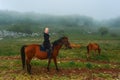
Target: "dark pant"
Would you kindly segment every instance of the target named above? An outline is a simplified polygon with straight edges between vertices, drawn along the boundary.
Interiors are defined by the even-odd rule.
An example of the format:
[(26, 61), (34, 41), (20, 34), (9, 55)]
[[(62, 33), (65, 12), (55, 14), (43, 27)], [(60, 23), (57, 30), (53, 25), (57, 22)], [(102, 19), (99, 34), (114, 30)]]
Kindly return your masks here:
[(48, 54), (48, 58), (51, 58), (51, 49), (46, 49), (46, 51)]
[(47, 53), (48, 53), (48, 58), (52, 57), (51, 56), (51, 53), (52, 49), (51, 48), (51, 44), (47, 42), (44, 42), (43, 44), (45, 48)]

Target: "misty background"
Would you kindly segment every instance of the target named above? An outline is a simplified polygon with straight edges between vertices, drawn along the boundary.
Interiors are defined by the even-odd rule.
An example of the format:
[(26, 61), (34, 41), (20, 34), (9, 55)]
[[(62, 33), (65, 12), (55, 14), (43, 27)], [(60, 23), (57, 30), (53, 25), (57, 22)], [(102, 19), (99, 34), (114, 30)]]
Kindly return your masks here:
[(120, 35), (120, 1), (118, 0), (93, 0), (73, 0), (75, 1), (71, 0), (0, 0), (0, 37), (13, 36), (17, 36), (22, 34), (22, 36), (30, 34), (38, 36), (43, 33), (43, 30), (45, 26), (50, 27), (52, 34), (65, 35), (71, 36), (82, 35), (97, 35), (104, 36), (119, 37)]
[(37, 12), (43, 14), (61, 15), (76, 15), (74, 14), (89, 16), (99, 20), (109, 19), (114, 18), (120, 16), (120, 1), (118, 0), (89, 0), (90, 1), (86, 0), (73, 0), (75, 1), (71, 0), (0, 0), (0, 9), (3, 10), (9, 10), (23, 12)]

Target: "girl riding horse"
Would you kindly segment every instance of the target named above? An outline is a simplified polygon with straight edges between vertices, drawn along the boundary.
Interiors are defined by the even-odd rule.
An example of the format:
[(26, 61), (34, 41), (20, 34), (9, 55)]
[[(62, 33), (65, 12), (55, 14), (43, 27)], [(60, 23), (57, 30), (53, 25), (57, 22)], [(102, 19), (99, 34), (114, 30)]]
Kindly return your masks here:
[(27, 71), (28, 73), (31, 74), (31, 66), (30, 63), (33, 57), (39, 58), (38, 59), (44, 60), (43, 59), (48, 59), (48, 66), (47, 66), (47, 69), (49, 71), (49, 66), (51, 62), (51, 59), (53, 59), (54, 60), (54, 63), (56, 67), (56, 69), (58, 71), (58, 66), (57, 66), (57, 56), (58, 56), (59, 51), (61, 49), (62, 45), (65, 45), (66, 47), (71, 48), (67, 37), (63, 37), (53, 42), (53, 47), (52, 47), (52, 54), (51, 54), (51, 58), (48, 59), (48, 53), (44, 51), (42, 51), (40, 50), (40, 45), (37, 44), (26, 45), (22, 46), (22, 48), (21, 48), (21, 59), (22, 59), (22, 67), (23, 67), (23, 70), (25, 68), (25, 65), (27, 65)]

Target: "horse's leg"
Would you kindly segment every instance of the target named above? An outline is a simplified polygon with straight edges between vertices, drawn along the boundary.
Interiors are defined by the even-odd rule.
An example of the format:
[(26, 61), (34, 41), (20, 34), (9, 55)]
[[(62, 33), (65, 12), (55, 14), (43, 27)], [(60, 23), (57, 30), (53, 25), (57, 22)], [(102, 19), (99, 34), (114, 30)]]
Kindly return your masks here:
[(94, 50), (95, 52), (94, 56), (96, 56), (97, 52), (96, 54), (96, 49)]
[(31, 71), (30, 64), (27, 64), (27, 71), (30, 75), (31, 73)]
[(30, 61), (32, 61), (27, 59), (26, 61), (27, 67), (27, 71), (30, 75), (31, 73), (31, 68)]
[(99, 47), (98, 52), (100, 56), (101, 49)]
[(48, 64), (47, 69), (49, 72), (49, 66), (51, 62), (51, 58), (48, 58)]
[(56, 57), (53, 58), (54, 62), (55, 66), (56, 66), (56, 70), (59, 71), (57, 64), (57, 62)]
[(89, 54), (90, 50), (89, 52), (89, 46), (87, 46), (87, 60), (90, 56)]

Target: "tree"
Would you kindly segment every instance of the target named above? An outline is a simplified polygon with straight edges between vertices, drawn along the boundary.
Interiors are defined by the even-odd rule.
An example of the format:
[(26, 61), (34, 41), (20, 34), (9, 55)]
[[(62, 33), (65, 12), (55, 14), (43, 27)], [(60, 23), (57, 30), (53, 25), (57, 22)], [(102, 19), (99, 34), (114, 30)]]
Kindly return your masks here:
[(33, 32), (32, 28), (33, 27), (28, 24), (17, 24), (15, 25), (14, 25), (7, 29), (9, 31), (19, 32), (31, 34)]
[(98, 31), (100, 32), (101, 36), (103, 36), (107, 34), (108, 34), (109, 31), (107, 27), (101, 27), (101, 29), (100, 27)]

